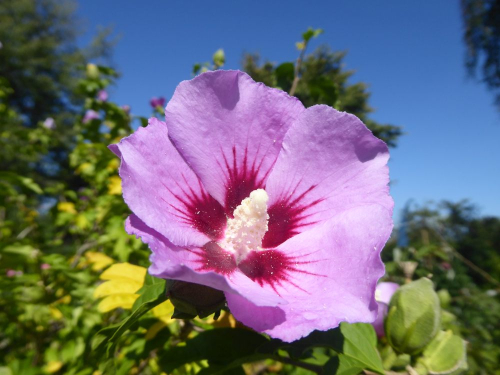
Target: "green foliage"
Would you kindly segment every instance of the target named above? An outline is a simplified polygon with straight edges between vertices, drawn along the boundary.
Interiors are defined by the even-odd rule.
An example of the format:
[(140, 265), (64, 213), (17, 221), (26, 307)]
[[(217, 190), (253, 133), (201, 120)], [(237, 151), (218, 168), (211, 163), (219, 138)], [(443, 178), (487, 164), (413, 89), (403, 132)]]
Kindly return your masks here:
[[(19, 0), (17, 1), (1, 1), (0, 6), (0, 39), (2, 43), (2, 52), (0, 56), (0, 75), (8, 80), (14, 91), (9, 103), (15, 111), (23, 114), (23, 122), (33, 127), (44, 118), (71, 111), (68, 103), (79, 104), (83, 98), (75, 94), (75, 85), (82, 76), (82, 68), (87, 60), (102, 56), (102, 42), (107, 39), (100, 37), (101, 43), (95, 43), (92, 47), (83, 50), (77, 47), (76, 40), (80, 33), (74, 13), (77, 4), (70, 0)], [(65, 119), (70, 123), (72, 118)]]
[(461, 0), (462, 17), (464, 26), (464, 33), (463, 38), (467, 48), (466, 64), (470, 74), (474, 75), (480, 63), (482, 63), (481, 70), (482, 81), (484, 81), (489, 89), (496, 92), (496, 104), (500, 110), (500, 94), (497, 93), (500, 88), (500, 29), (497, 27), (500, 22), (500, 0)]

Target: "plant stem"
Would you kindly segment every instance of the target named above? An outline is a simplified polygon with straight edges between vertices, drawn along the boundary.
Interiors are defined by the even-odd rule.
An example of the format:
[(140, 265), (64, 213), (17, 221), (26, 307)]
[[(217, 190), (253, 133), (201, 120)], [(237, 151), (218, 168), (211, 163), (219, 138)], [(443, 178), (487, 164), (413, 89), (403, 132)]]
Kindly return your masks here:
[(304, 48), (302, 49), (300, 54), (295, 65), (294, 78), (291, 89), (290, 89), (289, 93), (290, 97), (294, 95), (298, 85), (300, 78), (300, 71), (304, 57), (305, 57), (305, 53), (307, 46), (308, 42), (304, 42)]

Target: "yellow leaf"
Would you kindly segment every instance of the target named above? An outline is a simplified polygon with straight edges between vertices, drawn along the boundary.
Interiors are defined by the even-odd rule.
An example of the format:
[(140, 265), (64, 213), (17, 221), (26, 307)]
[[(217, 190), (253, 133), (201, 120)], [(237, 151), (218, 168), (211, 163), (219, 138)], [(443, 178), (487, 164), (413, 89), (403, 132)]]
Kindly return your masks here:
[(168, 324), (174, 321), (171, 317), (174, 311), (174, 307), (171, 302), (168, 300), (153, 308), (152, 311), (153, 315), (161, 320), (165, 323)]
[(117, 170), (119, 166), (119, 159), (117, 158), (113, 158), (108, 164), (106, 168), (107, 170), (111, 172)]
[(219, 319), (215, 320), (211, 317), (206, 320), (205, 323), (211, 324), (216, 327), (223, 328), (235, 328), (237, 324), (237, 322), (233, 316), (233, 315), (227, 312), (223, 311)]
[(59, 361), (49, 361), (44, 368), (45, 372), (49, 373), (49, 374), (57, 372), (62, 368), (63, 364), (63, 362)]
[(70, 296), (69, 294), (62, 297), (53, 303), (58, 304), (69, 304), (71, 301), (71, 294)]
[(168, 325), (163, 321), (161, 320), (152, 325), (148, 330), (145, 336), (145, 338), (146, 340), (150, 340), (154, 338), (157, 334), (159, 332)]
[(114, 264), (103, 272), (100, 277), (101, 279), (106, 280), (130, 280), (140, 282), (142, 287), (147, 270), (146, 268), (138, 266), (126, 262), (124, 263), (118, 263)]
[(61, 212), (65, 212), (73, 214), (76, 214), (77, 212), (73, 203), (69, 202), (59, 202), (57, 205), (58, 210)]
[(76, 173), (78, 174), (82, 173), (85, 174), (89, 174), (93, 173), (95, 169), (93, 165), (90, 163), (87, 162), (82, 164), (76, 169)]
[(303, 42), (296, 42), (296, 48), (301, 51), (302, 50), (305, 48), (305, 43)]
[(59, 320), (63, 318), (63, 315), (60, 310), (55, 307), (51, 306), (49, 306), (49, 310), (50, 314), (54, 319)]
[(132, 280), (110, 280), (101, 284), (95, 289), (94, 294), (94, 298), (99, 298), (112, 295), (121, 294), (129, 294), (133, 295), (142, 287), (142, 283)]
[(108, 187), (108, 193), (111, 195), (121, 195), (122, 193), (121, 180), (119, 176), (114, 175), (109, 178)]
[(76, 216), (75, 223), (80, 229), (85, 229), (90, 227), (90, 223), (86, 216), (82, 213), (81, 213)]
[(115, 261), (111, 258), (102, 253), (98, 252), (86, 251), (85, 256), (88, 261), (88, 262), (92, 264), (92, 268), (93, 270), (98, 271), (103, 269), (114, 262)]
[(131, 309), (135, 301), (139, 296), (134, 294), (116, 294), (105, 297), (98, 305), (98, 310), (103, 313), (108, 312), (116, 308)]

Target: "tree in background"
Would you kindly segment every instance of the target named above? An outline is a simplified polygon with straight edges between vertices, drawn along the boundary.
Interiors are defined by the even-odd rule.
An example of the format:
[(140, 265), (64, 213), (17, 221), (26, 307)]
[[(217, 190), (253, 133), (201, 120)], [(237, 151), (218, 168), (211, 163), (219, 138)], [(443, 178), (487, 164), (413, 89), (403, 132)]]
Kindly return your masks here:
[(245, 54), (243, 61), (243, 69), (255, 80), (272, 87), (277, 87), (299, 98), (306, 107), (318, 104), (325, 104), (335, 108), (355, 115), (362, 120), (375, 135), (386, 142), (391, 147), (395, 147), (398, 139), (403, 133), (400, 127), (388, 124), (380, 124), (370, 119), (369, 115), (373, 110), (368, 103), (370, 95), (367, 89), (367, 84), (362, 82), (352, 84), (347, 82), (355, 71), (343, 69), (343, 62), (346, 52), (333, 51), (326, 46), (321, 47), (311, 54), (307, 55), (305, 53), (309, 41), (321, 33), (322, 29), (314, 30), (310, 29), (303, 34), (303, 41), (296, 44), (301, 54), (295, 64), (291, 62), (286, 62), (278, 65), (270, 62), (261, 63), (258, 54)]
[(466, 55), (466, 65), (470, 74), (474, 76), (479, 66), (481, 66), (481, 73), (482, 79), (490, 90), (496, 94), (495, 103), (500, 110), (500, 0), (461, 0), (462, 17), (464, 25), (464, 34), (463, 38), (467, 48)]
[[(84, 77), (84, 66), (89, 59), (108, 59), (113, 50), (107, 38), (109, 31), (105, 30), (98, 34), (93, 43), (88, 48), (78, 48), (77, 39), (81, 32), (78, 21), (75, 16), (76, 3), (71, 0), (21, 0), (0, 2), (0, 74), (3, 90), (2, 102), (18, 115), (14, 118), (3, 118), (1, 123), (2, 145), (0, 152), (0, 169), (13, 171), (20, 174), (34, 178), (43, 185), (49, 180), (58, 177), (68, 180), (73, 179), (68, 170), (67, 158), (74, 141), (75, 134), (74, 123), (85, 97), (78, 87), (78, 81)], [(44, 121), (46, 126), (57, 128), (57, 132), (53, 132), (49, 144), (48, 139), (34, 137), (33, 130)], [(26, 146), (40, 146), (45, 142), (44, 147), (32, 147), (28, 151)]]

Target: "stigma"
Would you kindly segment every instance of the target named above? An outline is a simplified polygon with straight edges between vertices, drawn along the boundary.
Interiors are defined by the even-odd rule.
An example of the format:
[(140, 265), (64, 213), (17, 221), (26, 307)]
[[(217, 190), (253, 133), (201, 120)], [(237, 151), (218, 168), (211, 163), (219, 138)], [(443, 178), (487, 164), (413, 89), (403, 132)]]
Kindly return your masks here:
[(234, 253), (237, 264), (245, 259), (248, 254), (252, 251), (258, 251), (262, 250), (262, 240), (268, 229), (268, 223), (269, 219), (267, 203), (269, 198), (267, 192), (263, 189), (258, 189), (251, 192), (249, 197), (245, 198), (236, 208), (233, 213), (233, 218), (228, 219), (225, 233), (225, 237), (220, 244), (223, 248)]

